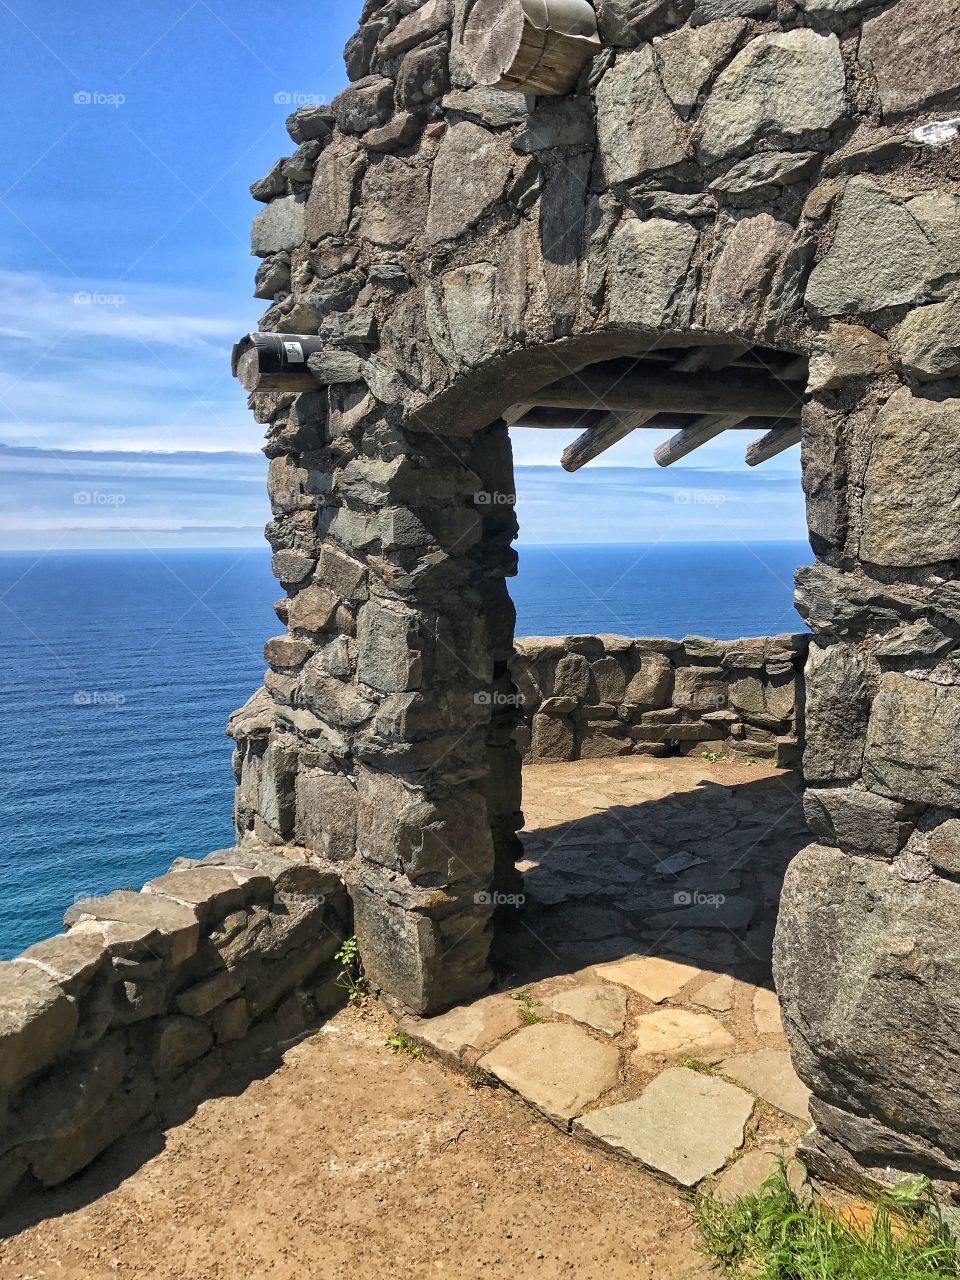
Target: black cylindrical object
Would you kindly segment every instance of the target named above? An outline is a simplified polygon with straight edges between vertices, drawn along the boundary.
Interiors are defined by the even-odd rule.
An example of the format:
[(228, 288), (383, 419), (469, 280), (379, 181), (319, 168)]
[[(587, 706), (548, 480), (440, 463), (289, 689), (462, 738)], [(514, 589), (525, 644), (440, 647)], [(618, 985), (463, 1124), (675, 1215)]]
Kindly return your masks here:
[(309, 356), (324, 349), (325, 343), (317, 335), (305, 335), (255, 332), (247, 335), (234, 345), (232, 356), (232, 371), (247, 392), (266, 391), (289, 392), (317, 390), (319, 386), (306, 367)]

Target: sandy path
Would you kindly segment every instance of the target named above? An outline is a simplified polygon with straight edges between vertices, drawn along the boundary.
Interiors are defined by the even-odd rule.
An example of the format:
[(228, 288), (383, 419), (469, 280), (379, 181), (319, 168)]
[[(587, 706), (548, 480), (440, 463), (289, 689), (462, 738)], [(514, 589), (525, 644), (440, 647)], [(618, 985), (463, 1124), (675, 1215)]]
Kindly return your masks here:
[(384, 1044), (392, 1022), (376, 1008), (365, 1017), (347, 1009), (315, 1035), (289, 1050), (279, 1071), (244, 1085), (240, 1094), (209, 1099), (186, 1122), (166, 1133), (162, 1150), (156, 1137), (134, 1138), (71, 1185), (30, 1205), (34, 1218), (2, 1224), (9, 1235), (0, 1245), (1, 1280), (41, 1277), (236, 1280), (417, 1276), (493, 1277), (522, 1276), (675, 1280), (710, 1276), (680, 1195), (629, 1166), (586, 1149), (535, 1116), (506, 1092), (478, 1089), (438, 1064), (392, 1053)]

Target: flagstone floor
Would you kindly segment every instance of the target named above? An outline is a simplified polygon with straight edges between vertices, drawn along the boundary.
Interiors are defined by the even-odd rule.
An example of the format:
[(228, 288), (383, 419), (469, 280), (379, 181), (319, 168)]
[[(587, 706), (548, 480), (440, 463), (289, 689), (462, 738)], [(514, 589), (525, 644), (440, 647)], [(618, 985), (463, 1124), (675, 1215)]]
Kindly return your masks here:
[(561, 1128), (639, 1164), (675, 1184), (691, 1187), (716, 1174), (721, 1195), (760, 1182), (782, 1151), (789, 1152), (808, 1125), (807, 1092), (791, 1066), (771, 975), (773, 934), (783, 874), (792, 856), (808, 841), (796, 774), (759, 765), (691, 758), (628, 757), (526, 767), (524, 775), (523, 902), (507, 908), (495, 955), (497, 993), (430, 1019), (404, 1018), (401, 1029), (448, 1061), (508, 1088)]

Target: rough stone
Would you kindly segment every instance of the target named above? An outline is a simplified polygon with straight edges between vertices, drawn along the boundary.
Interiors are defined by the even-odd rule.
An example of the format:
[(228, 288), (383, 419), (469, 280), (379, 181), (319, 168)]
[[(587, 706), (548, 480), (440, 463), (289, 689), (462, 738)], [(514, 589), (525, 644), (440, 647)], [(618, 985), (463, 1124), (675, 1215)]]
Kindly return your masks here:
[(628, 987), (657, 1004), (676, 995), (701, 973), (700, 969), (691, 965), (655, 956), (645, 956), (637, 958), (629, 958), (609, 964), (596, 967), (596, 973), (607, 981)]
[(723, 1075), (731, 1077), (782, 1112), (802, 1120), (810, 1120), (809, 1103), (810, 1092), (797, 1075), (788, 1052), (770, 1049), (765, 1049), (728, 1058), (719, 1063), (718, 1069)]
[(12, 961), (0, 964), (0, 1089), (11, 1089), (53, 1061), (71, 1042), (78, 1025), (77, 1006), (52, 979), (33, 965)]
[(838, 39), (833, 35), (822, 36), (803, 28), (784, 33), (758, 36), (747, 45), (720, 74), (694, 128), (693, 137), (701, 162), (710, 165), (746, 151), (767, 140), (778, 144), (801, 143), (821, 135), (837, 126), (846, 117), (845, 76)]
[(450, 0), (427, 0), (421, 6), (403, 16), (392, 31), (382, 37), (378, 46), (379, 57), (386, 60), (398, 57), (449, 27), (452, 19), (452, 5)]
[(786, 257), (793, 239), (793, 229), (790, 224), (765, 213), (736, 221), (724, 239), (721, 251), (712, 270), (706, 296), (706, 319), (709, 327), (721, 332), (749, 334), (756, 331), (760, 325), (774, 275)]
[(362, 183), (363, 235), (380, 247), (396, 248), (408, 244), (423, 225), (423, 211), (428, 201), (429, 181), (426, 171), (395, 157), (385, 156), (368, 168)]
[(905, 846), (914, 825), (909, 819), (910, 807), (902, 803), (870, 792), (851, 788), (819, 789), (810, 787), (804, 793), (804, 815), (813, 833), (825, 842), (852, 852), (892, 858)]
[(864, 660), (852, 646), (837, 644), (822, 648), (815, 645), (811, 647), (806, 669), (806, 749), (804, 755), (804, 778), (811, 783), (855, 779), (861, 771), (872, 690)]
[(956, 0), (900, 0), (897, 4), (865, 22), (859, 50), (860, 63), (871, 68), (876, 76), (885, 117), (895, 120), (960, 89), (960, 2)]
[(273, 201), (254, 218), (252, 234), (252, 253), (257, 256), (266, 257), (294, 249), (304, 238), (306, 205), (294, 196), (287, 196)]
[(626, 219), (610, 239), (610, 316), (612, 320), (653, 329), (672, 326), (681, 327), (688, 321), (692, 308), (692, 296), (684, 289), (689, 283), (689, 271), (698, 240), (698, 233), (692, 226), (660, 219), (640, 220)]
[(649, 1056), (668, 1058), (683, 1057), (709, 1062), (718, 1061), (735, 1046), (734, 1038), (714, 1016), (682, 1009), (665, 1008), (641, 1016), (637, 1022), (635, 1059), (641, 1060)]
[(744, 930), (751, 922), (755, 909), (752, 900), (746, 897), (726, 896), (721, 893), (710, 895), (679, 893), (675, 897), (689, 900), (673, 910), (655, 913), (645, 918), (647, 926), (654, 929), (685, 928), (729, 931)]
[(496, 995), (459, 1007), (435, 1017), (426, 1019), (408, 1017), (400, 1020), (400, 1030), (440, 1055), (471, 1066), (476, 1064), (477, 1060), (522, 1024), (520, 1004), (506, 995)]
[(213, 1042), (213, 1033), (206, 1024), (196, 1019), (182, 1016), (172, 1016), (158, 1022), (155, 1029), (151, 1065), (158, 1076), (172, 1076), (208, 1051)]
[(574, 148), (595, 146), (596, 140), (593, 104), (589, 98), (547, 97), (538, 99), (535, 110), (531, 111), (525, 121), (526, 127), (513, 141), (514, 149), (523, 154), (534, 154), (555, 147)]
[(451, 125), (445, 134), (433, 166), (426, 229), (428, 239), (432, 244), (453, 239), (467, 231), (488, 214), (504, 197), (513, 166), (512, 155), (501, 138), (466, 119)]
[(366, 158), (361, 149), (354, 144), (333, 144), (323, 152), (318, 162), (306, 207), (304, 234), (309, 241), (318, 241), (327, 236), (342, 236), (347, 232), (359, 186), (359, 182), (366, 166)]
[(710, 183), (710, 190), (723, 193), (732, 200), (738, 197), (747, 197), (754, 204), (760, 199), (771, 199), (776, 197), (778, 188), (791, 185), (810, 175), (820, 159), (819, 152), (768, 152), (753, 156), (749, 156), (736, 163)]
[(652, 46), (646, 46), (638, 51), (621, 54), (614, 65), (606, 72), (596, 90), (597, 127), (600, 151), (609, 183), (627, 183), (683, 162), (687, 155), (687, 148), (681, 132), (681, 125), (660, 81)]
[(479, 86), (468, 90), (456, 90), (444, 96), (442, 105), (445, 111), (452, 114), (465, 116), (477, 122), (496, 128), (526, 123), (529, 112), (528, 102), (525, 97), (512, 92), (487, 88)]
[(888, 371), (890, 367), (887, 343), (864, 326), (833, 323), (826, 332), (815, 336), (812, 355), (809, 363), (808, 392), (812, 393), (840, 388), (852, 380)]
[[(956, 269), (960, 255), (960, 201), (934, 194), (906, 197), (888, 191), (870, 176), (855, 176), (847, 183), (840, 201), (836, 227), (830, 250), (812, 271), (805, 294), (806, 307), (815, 315), (824, 317), (873, 313), (886, 308), (919, 302), (933, 281)], [(953, 228), (945, 222), (952, 209)]]
[(688, 27), (654, 40), (653, 47), (664, 89), (682, 118), (686, 120), (703, 100), (704, 91), (715, 74), (731, 55), (746, 26), (742, 20), (717, 21), (701, 28)]
[(338, 128), (345, 134), (359, 134), (385, 123), (393, 109), (394, 99), (394, 82), (386, 77), (370, 75), (356, 81), (336, 97), (331, 104)]
[(611, 1036), (619, 1036), (624, 1029), (627, 1004), (627, 993), (620, 986), (592, 984), (587, 984), (546, 998), (545, 1003), (556, 1012), (592, 1027)]
[(573, 727), (569, 722), (559, 716), (535, 714), (532, 721), (532, 734), (528, 757), (532, 761), (539, 760), (566, 761), (573, 758), (575, 739)]
[(942, 686), (897, 673), (883, 675), (870, 717), (864, 761), (864, 777), (869, 787), (885, 795), (903, 800), (955, 808), (960, 807), (960, 776), (957, 769), (956, 743), (960, 738), (960, 686)]
[(172, 964), (180, 964), (195, 954), (199, 940), (199, 926), (196, 914), (190, 907), (157, 895), (120, 890), (101, 898), (85, 899), (75, 903), (65, 912), (64, 923), (67, 928), (86, 920), (115, 923), (132, 926), (142, 931), (142, 936), (149, 944), (163, 949)]
[(56, 983), (68, 996), (75, 997), (81, 995), (102, 972), (107, 962), (107, 951), (103, 937), (98, 934), (85, 934), (75, 930), (39, 942), (26, 949), (18, 958), (21, 962), (34, 964)]
[(895, 358), (907, 374), (922, 381), (960, 376), (960, 296), (947, 301), (918, 308), (908, 314), (892, 335), (892, 347)]
[(210, 977), (177, 995), (176, 1004), (181, 1013), (194, 1018), (202, 1018), (237, 995), (241, 988), (240, 980), (234, 972), (225, 970)]
[(640, 669), (631, 677), (623, 696), (624, 703), (652, 709), (662, 709), (668, 707), (673, 693), (674, 681), (673, 667), (666, 655), (658, 653), (642, 654)]
[(864, 1118), (876, 1128), (883, 1145), (873, 1147), (873, 1163), (882, 1169), (891, 1158), (916, 1160), (922, 1144), (946, 1151), (953, 1164), (958, 1153), (956, 1135), (960, 1130), (960, 1065), (951, 1048), (960, 957), (955, 931), (943, 926), (960, 911), (960, 884), (937, 875), (919, 883), (903, 882), (892, 865), (812, 844), (793, 861), (785, 879), (775, 956), (776, 977), (798, 1070), (824, 1103)]
[(480, 1059), (478, 1066), (501, 1081), (552, 1120), (565, 1126), (618, 1083), (619, 1052), (614, 1046), (600, 1043), (578, 1028), (567, 1024), (544, 1023), (523, 1028), (507, 1041)]
[(575, 1122), (574, 1131), (641, 1162), (646, 1168), (682, 1186), (692, 1187), (704, 1177), (717, 1171), (743, 1142), (745, 1126), (753, 1111), (754, 1101), (746, 1092), (718, 1078), (685, 1068), (671, 1068), (657, 1077), (637, 1100), (595, 1111)]
[(883, 566), (907, 566), (956, 559), (960, 554), (960, 399), (927, 400), (902, 387), (890, 398), (877, 418), (868, 467), (864, 478), (863, 525), (860, 552), (863, 559)]
[(333, 115), (330, 108), (319, 104), (300, 106), (286, 118), (285, 126), (291, 139), (299, 145), (312, 140), (324, 141), (330, 138)]
[(604, 46), (631, 48), (665, 31), (682, 25), (690, 15), (695, 0), (597, 0), (596, 7), (599, 33)]

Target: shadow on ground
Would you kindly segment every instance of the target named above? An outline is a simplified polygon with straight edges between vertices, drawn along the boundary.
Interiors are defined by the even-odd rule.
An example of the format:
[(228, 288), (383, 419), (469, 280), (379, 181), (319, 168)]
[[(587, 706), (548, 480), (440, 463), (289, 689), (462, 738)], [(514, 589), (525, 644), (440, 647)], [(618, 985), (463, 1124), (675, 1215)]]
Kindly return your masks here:
[[(603, 795), (591, 796), (589, 786), (557, 793), (549, 808), (597, 808), (524, 832), (524, 900), (519, 908), (505, 907), (493, 958), (499, 985), (515, 986), (633, 955), (653, 955), (687, 961), (703, 969), (729, 974), (772, 989), (772, 945), (783, 878), (790, 860), (811, 838), (803, 819), (801, 782), (797, 774), (781, 772), (730, 785), (708, 779), (651, 799), (602, 807)], [(688, 762), (657, 762), (678, 770), (681, 782)], [(538, 794), (544, 790), (542, 776), (537, 781)]]

